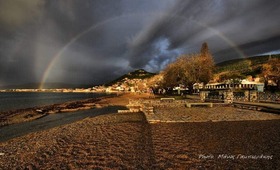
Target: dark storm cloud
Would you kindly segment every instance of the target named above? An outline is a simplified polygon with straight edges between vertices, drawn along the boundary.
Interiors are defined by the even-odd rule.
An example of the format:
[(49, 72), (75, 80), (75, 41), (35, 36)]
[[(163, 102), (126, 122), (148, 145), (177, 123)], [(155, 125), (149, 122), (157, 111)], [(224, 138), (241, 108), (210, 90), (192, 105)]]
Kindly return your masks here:
[[(215, 54), (216, 61), (226, 60), (245, 56), (240, 56), (235, 49), (238, 48), (245, 51), (248, 56), (256, 54), (263, 51), (271, 51), (279, 49), (277, 42), (271, 41), (258, 44), (260, 49), (258, 51), (250, 50), (256, 42), (264, 39), (268, 39), (280, 35), (280, 22), (277, 21), (277, 18), (280, 14), (279, 6), (280, 2), (276, 0), (268, 2), (263, 0), (255, 0), (243, 1), (239, 0), (235, 1), (225, 1), (217, 0), (213, 1), (199, 0), (188, 0), (190, 1), (181, 0), (170, 10), (162, 15), (162, 16), (157, 22), (153, 24), (143, 33), (137, 37), (131, 49), (130, 64), (133, 67), (144, 67), (146, 63), (152, 59), (154, 55), (147, 55), (147, 50), (151, 52), (152, 45), (161, 38), (163, 37), (168, 39), (170, 43), (169, 50), (179, 49), (183, 49), (187, 54), (199, 50), (201, 44), (205, 41), (209, 43), (211, 51)], [(225, 50), (228, 52), (226, 56), (220, 52)]]
[(280, 23), (278, 21), (280, 1), (274, 0), (268, 1), (262, 0), (234, 0), (230, 1), (216, 0), (211, 1), (203, 0), (179, 0), (175, 1), (165, 0), (86, 0), (80, 1), (74, 0), (60, 1), (16, 0), (10, 1), (0, 0), (0, 85), (11, 84), (18, 84), (34, 82), (40, 82), (52, 60), (60, 51), (60, 55), (52, 66), (46, 80), (48, 82), (63, 82), (76, 84), (101, 83), (111, 80), (122, 74), (137, 68), (144, 68), (150, 71), (158, 71), (181, 54), (197, 52), (203, 42), (207, 41), (216, 61), (221, 61), (241, 57), (241, 53), (235, 49), (239, 48), (248, 56), (279, 50)]
[(1, 39), (6, 38), (11, 36), (20, 28), (21, 28), (31, 22), (34, 18), (38, 17), (41, 13), (41, 11), (40, 10), (44, 3), (43, 1), (29, 0), (24, 1), (20, 0), (16, 0), (10, 1), (1, 0), (0, 3), (0, 21), (1, 25), (0, 30)]
[[(52, 59), (71, 39), (91, 26), (115, 15), (120, 15), (120, 1), (92, 1), (90, 0), (81, 2), (73, 0), (63, 1), (45, 1), (29, 0), (25, 1), (17, 0), (15, 1), (0, 1), (0, 22), (1, 26), (0, 39), (1, 44), (0, 49), (1, 62), (0, 75), (0, 85), (5, 84), (10, 84), (36, 82), (40, 82), (44, 73)], [(87, 46), (81, 53), (76, 53), (76, 60), (82, 60), (87, 57), (91, 56), (90, 51), (94, 45), (84, 36), (79, 46)], [(67, 74), (63, 75), (60, 73), (64, 70), (55, 68), (52, 70), (58, 70), (58, 72), (53, 72), (49, 77), (60, 75), (61, 77), (53, 81), (64, 81), (63, 77), (68, 80)], [(58, 67), (67, 69), (67, 64), (70, 68), (77, 62), (70, 59), (75, 56), (70, 56), (69, 59), (72, 63), (65, 61), (63, 65), (58, 65)], [(93, 32), (91, 32), (90, 37), (96, 39), (102, 34), (102, 29), (97, 29)], [(77, 66), (80, 68), (79, 72), (84, 72), (89, 70), (84, 70), (84, 66)], [(94, 64), (94, 58), (88, 62)], [(103, 5), (107, 3), (111, 5)]]
[[(239, 48), (246, 54), (250, 54), (254, 56), (255, 56), (266, 53), (265, 51), (269, 52), (266, 54), (276, 54), (272, 51), (279, 53), (279, 50), (275, 50), (275, 49), (279, 49), (280, 39), (280, 35), (278, 36), (266, 39), (264, 39), (248, 43), (239, 45)], [(227, 59), (233, 59), (237, 58), (233, 55), (231, 55), (236, 53), (235, 49), (229, 48), (228, 49), (222, 50), (216, 53), (216, 59), (219, 60), (226, 60), (222, 57), (227, 56), (228, 56)]]
[[(43, 1), (35, 1), (31, 0), (23, 1), (20, 0), (8, 1), (1, 0), (0, 3), (0, 85), (5, 84), (8, 80), (8, 83), (13, 84), (20, 82), (28, 82), (33, 80), (33, 74), (30, 70), (33, 66), (33, 52), (34, 48), (32, 44), (32, 39), (26, 39), (26, 36), (30, 36), (27, 34), (32, 34), (37, 31), (31, 27), (29, 23), (33, 23), (35, 19), (41, 15), (41, 11), (40, 10), (43, 5)], [(28, 58), (24, 57), (26, 56), (31, 56)]]

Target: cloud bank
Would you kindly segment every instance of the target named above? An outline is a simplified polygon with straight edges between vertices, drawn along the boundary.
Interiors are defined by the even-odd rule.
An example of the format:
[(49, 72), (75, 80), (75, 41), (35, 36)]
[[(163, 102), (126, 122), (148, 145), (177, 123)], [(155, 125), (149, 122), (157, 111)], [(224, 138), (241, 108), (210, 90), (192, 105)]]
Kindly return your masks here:
[[(159, 71), (181, 54), (197, 52), (203, 42), (207, 42), (216, 62), (271, 52), (279, 50), (280, 36), (278, 17), (280, 13), (280, 2), (276, 0), (267, 1), (263, 0), (232, 0), (228, 1), (216, 0), (211, 1), (201, 0), (179, 0), (175, 1), (165, 0), (143, 0), (139, 1), (121, 0), (91, 0), (77, 1), (73, 0), (63, 1), (26, 0), (28, 1), (16, 0), (12, 1), (0, 1), (0, 85), (19, 84), (41, 82), (45, 74), (46, 82), (60, 82), (76, 84), (97, 84), (109, 81), (126, 72), (134, 69), (143, 68), (153, 72)], [(50, 73), (44, 74), (49, 67)]]

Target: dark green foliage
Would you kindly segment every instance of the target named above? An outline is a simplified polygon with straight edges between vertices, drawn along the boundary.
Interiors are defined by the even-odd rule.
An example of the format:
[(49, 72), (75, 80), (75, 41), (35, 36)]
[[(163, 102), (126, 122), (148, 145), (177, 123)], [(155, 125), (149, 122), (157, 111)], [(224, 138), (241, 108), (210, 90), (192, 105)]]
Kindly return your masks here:
[(237, 72), (229, 72), (228, 74), (224, 74), (220, 76), (220, 80), (222, 81), (234, 79), (233, 80), (243, 79), (247, 77), (243, 75), (242, 75)]
[(280, 58), (280, 54), (276, 54), (278, 55), (274, 55), (268, 56), (270, 55), (262, 56), (258, 56), (247, 58), (238, 59), (227, 61), (220, 63), (217, 64), (216, 67), (215, 73), (228, 72), (237, 72), (242, 76), (246, 76), (250, 75), (254, 77), (260, 74), (262, 70), (262, 65), (268, 62), (269, 58)]

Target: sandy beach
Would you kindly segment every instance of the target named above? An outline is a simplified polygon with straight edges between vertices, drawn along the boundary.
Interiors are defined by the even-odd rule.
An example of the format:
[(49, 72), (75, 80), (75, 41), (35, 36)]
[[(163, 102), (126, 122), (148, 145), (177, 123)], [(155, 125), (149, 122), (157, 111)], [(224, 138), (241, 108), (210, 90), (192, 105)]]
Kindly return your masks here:
[[(113, 169), (250, 169), (277, 169), (280, 165), (280, 119), (279, 115), (229, 107), (215, 107), (210, 109), (206, 108), (192, 108), (188, 113), (183, 108), (173, 109), (175, 108), (164, 109), (160, 108), (155, 111), (157, 115), (163, 119), (171, 119), (170, 114), (179, 116), (188, 116), (190, 122), (178, 123), (163, 123), (149, 124), (145, 116), (142, 112), (136, 113), (114, 113), (93, 117), (89, 117), (73, 123), (64, 125), (47, 130), (36, 132), (4, 142), (0, 143), (0, 169)], [(128, 94), (112, 98), (107, 98), (96, 103), (101, 107), (123, 105), (128, 104), (128, 99), (148, 98), (148, 96), (140, 96)], [(210, 121), (210, 119), (221, 120), (217, 122)], [(207, 112), (211, 114), (207, 118)], [(226, 121), (226, 119), (231, 119), (231, 121)], [(204, 120), (199, 122), (194, 120)]]

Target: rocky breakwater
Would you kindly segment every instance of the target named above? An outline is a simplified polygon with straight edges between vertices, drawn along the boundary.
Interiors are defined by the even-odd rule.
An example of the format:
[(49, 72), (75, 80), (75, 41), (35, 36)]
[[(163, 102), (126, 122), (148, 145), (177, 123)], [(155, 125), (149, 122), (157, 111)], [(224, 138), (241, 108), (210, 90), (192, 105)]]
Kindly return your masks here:
[(49, 114), (52, 114), (66, 112), (72, 112), (82, 110), (93, 109), (91, 108), (99, 107), (99, 104), (96, 103), (102, 99), (91, 98), (93, 99), (87, 99), (79, 101), (73, 101), (59, 104), (55, 104), (46, 106), (37, 107), (8, 111), (0, 113), (0, 127), (13, 124), (18, 123), (35, 120), (45, 116)]

